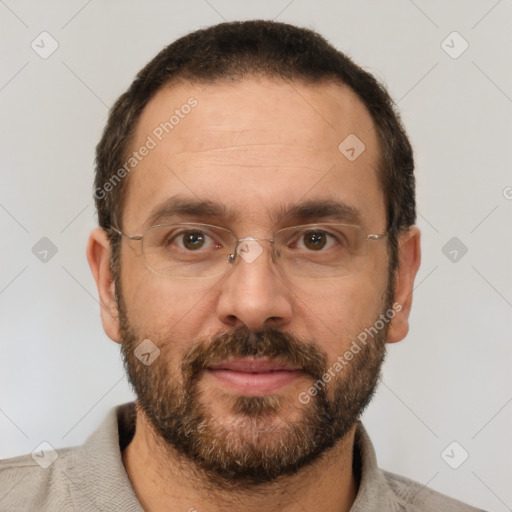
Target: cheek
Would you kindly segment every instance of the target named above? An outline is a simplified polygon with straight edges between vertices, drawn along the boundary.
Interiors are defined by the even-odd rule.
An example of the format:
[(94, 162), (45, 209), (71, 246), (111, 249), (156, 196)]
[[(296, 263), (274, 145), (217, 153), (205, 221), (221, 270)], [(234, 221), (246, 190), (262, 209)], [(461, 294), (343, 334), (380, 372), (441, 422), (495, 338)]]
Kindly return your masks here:
[(173, 280), (155, 274), (148, 270), (142, 262), (131, 262), (123, 267), (122, 280), (122, 292), (127, 311), (128, 320), (130, 324), (140, 336), (149, 338), (160, 344), (172, 343), (179, 352), (187, 350), (195, 338), (199, 337), (207, 315), (208, 293), (208, 286), (191, 286), (187, 281)]
[(366, 327), (372, 325), (383, 309), (383, 297), (386, 287), (385, 278), (379, 281), (363, 280), (360, 275), (328, 282), (321, 286), (304, 286), (296, 291), (298, 297), (296, 315), (302, 317), (307, 331), (315, 342), (326, 352), (329, 360), (333, 360), (350, 346), (352, 340)]

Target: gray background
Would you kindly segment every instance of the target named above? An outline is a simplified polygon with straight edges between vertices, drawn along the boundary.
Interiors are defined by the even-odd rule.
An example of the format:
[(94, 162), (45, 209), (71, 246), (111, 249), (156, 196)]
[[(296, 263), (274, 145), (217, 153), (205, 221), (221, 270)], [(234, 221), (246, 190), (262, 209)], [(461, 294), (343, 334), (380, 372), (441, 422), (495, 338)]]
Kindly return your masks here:
[[(86, 239), (96, 222), (92, 198), (93, 156), (110, 105), (127, 88), (137, 71), (164, 46), (190, 30), (226, 20), (258, 18), (275, 19), (314, 28), (387, 84), (401, 111), (415, 149), (417, 165), (418, 222), (423, 234), (423, 261), (416, 281), (410, 333), (406, 340), (390, 347), (382, 384), (364, 419), (376, 446), (380, 466), (485, 509), (496, 511), (512, 510), (512, 388), (511, 367), (512, 249), (510, 224), (512, 209), (511, 143), (512, 83), (510, 72), (512, 4), (508, 1), (279, 1), (239, 2), (219, 0), (177, 2), (135, 1), (44, 2), (0, 0), (1, 66), (0, 93), (0, 150), (2, 181), (0, 192), (1, 249), (0, 254), (0, 459), (30, 452), (44, 440), (57, 448), (82, 443), (112, 406), (133, 399), (123, 372), (118, 346), (107, 338), (101, 327), (96, 289), (85, 256)], [(58, 49), (45, 60), (30, 47), (45, 30), (58, 42)], [(40, 262), (43, 236), (48, 238), (58, 251)], [(451, 468), (462, 460), (465, 449), (470, 457), (456, 469)], [(464, 44), (455, 30), (470, 46), (456, 59)], [(455, 440), (455, 450), (442, 453)]]

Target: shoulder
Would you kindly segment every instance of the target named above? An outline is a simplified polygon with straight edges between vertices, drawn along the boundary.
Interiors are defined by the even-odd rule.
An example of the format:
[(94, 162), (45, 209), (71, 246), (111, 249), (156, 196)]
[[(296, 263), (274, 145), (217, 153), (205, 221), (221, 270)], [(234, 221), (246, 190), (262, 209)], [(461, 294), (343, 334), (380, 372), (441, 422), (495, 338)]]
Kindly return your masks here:
[(438, 512), (441, 510), (444, 512), (486, 512), (473, 507), (429, 488), (419, 483), (407, 478), (387, 471), (381, 470), (382, 473), (390, 489), (396, 496), (408, 512)]
[(133, 411), (135, 403), (131, 402), (112, 408), (97, 429), (79, 446), (61, 448), (35, 451), (31, 454), (0, 460), (0, 512), (25, 512), (29, 511), (48, 512), (70, 512), (90, 510), (98, 511), (103, 510), (142, 511), (125, 470), (122, 459), (122, 444), (128, 443), (135, 428)]
[(356, 429), (354, 444), (354, 463), (361, 476), (360, 485), (353, 512), (365, 512), (369, 510), (419, 512), (485, 512), (429, 488), (424, 485), (405, 477), (379, 468), (377, 462), (375, 450), (369, 436), (362, 423), (358, 422)]
[(0, 512), (7, 511), (13, 512), (29, 510), (38, 510), (42, 512), (58, 509), (63, 511), (72, 510), (71, 489), (72, 483), (68, 475), (68, 469), (72, 466), (77, 448), (66, 448), (50, 452), (34, 453), (34, 458), (31, 454), (0, 460)]

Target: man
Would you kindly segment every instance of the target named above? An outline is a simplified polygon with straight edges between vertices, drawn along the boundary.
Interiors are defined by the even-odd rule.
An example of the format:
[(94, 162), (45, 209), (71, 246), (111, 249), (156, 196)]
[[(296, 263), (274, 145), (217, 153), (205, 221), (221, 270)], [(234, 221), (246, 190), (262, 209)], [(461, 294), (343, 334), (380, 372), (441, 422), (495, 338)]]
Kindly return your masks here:
[(137, 402), (116, 407), (82, 447), (62, 449), (54, 463), (43, 470), (28, 456), (2, 461), (0, 477), (5, 494), (0, 510), (243, 511), (470, 511), (475, 509), (399, 476), (379, 470), (369, 437), (359, 419), (377, 387), (386, 344), (402, 340), (407, 334), (414, 279), (420, 263), (420, 232), (416, 226), (412, 149), (387, 92), (369, 75), (312, 31), (274, 22), (252, 21), (240, 23), (226, 23), (191, 33), (167, 47), (146, 66), (114, 106), (97, 150), (95, 195), (100, 227), (91, 233), (86, 254), (99, 291), (103, 329), (120, 347)]

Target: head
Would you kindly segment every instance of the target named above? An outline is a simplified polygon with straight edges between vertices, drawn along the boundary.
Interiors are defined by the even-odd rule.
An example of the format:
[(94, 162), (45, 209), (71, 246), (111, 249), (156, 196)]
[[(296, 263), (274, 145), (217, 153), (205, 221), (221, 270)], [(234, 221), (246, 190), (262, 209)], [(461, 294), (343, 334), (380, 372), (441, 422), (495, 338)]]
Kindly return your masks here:
[[(87, 254), (101, 298), (103, 327), (110, 338), (119, 343), (139, 407), (165, 451), (185, 456), (212, 479), (256, 485), (292, 473), (319, 459), (348, 433), (370, 400), (378, 381), (386, 343), (401, 340), (407, 334), (413, 282), (420, 262), (419, 231), (415, 226), (414, 169), (411, 147), (388, 93), (374, 78), (312, 31), (280, 23), (254, 21), (221, 24), (184, 36), (160, 52), (141, 72), (113, 107), (97, 151), (95, 195), (100, 227), (91, 234)], [(196, 223), (218, 226), (232, 233), (232, 240), (253, 237), (258, 251), (254, 258), (237, 258), (218, 275), (199, 278), (157, 274), (148, 262), (148, 244), (119, 234), (139, 235), (155, 224)], [(318, 278), (290, 273), (271, 241), (276, 232), (296, 225), (347, 223), (366, 235), (387, 233), (377, 240), (364, 240), (365, 251), (355, 272)], [(243, 380), (230, 364), (254, 364), (258, 374), (269, 364), (278, 377)], [(141, 346), (151, 355), (140, 361)], [(296, 257), (295, 265), (310, 264)]]

